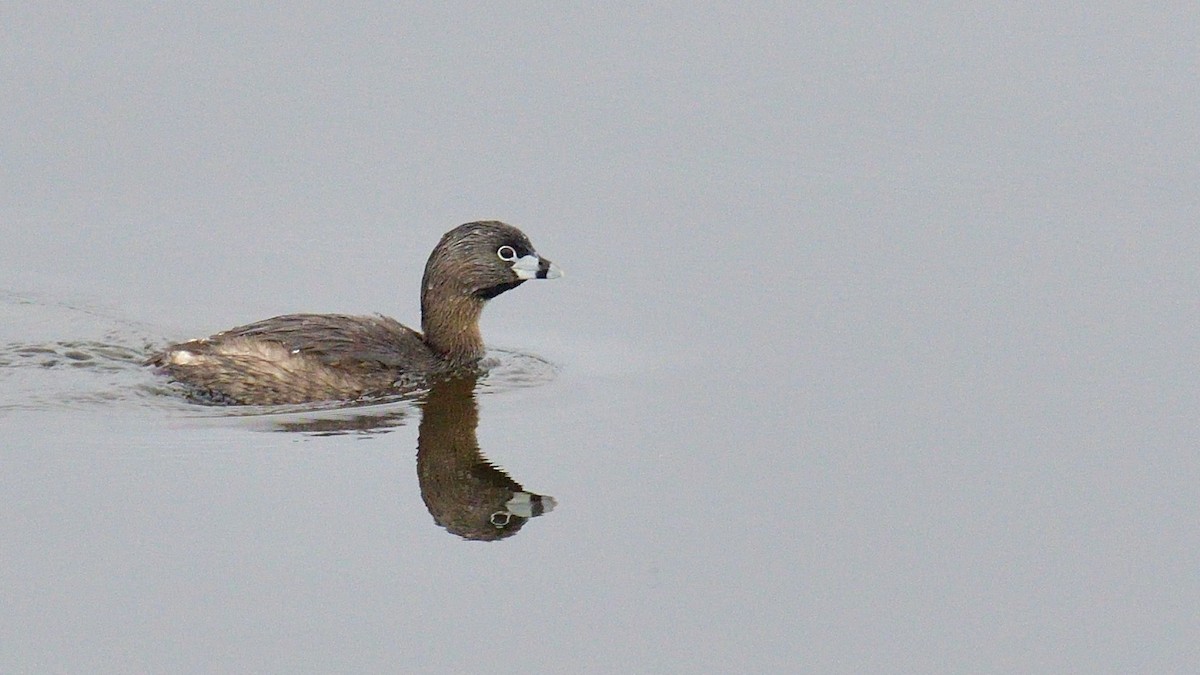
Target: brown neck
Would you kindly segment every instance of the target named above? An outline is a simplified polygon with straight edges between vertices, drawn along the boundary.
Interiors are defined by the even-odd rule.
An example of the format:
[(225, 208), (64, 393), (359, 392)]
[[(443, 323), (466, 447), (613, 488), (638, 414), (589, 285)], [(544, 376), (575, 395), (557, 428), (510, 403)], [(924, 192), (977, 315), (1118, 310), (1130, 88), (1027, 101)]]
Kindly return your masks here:
[(422, 296), (422, 328), (425, 341), (434, 352), (454, 366), (469, 365), (483, 357), (485, 350), (479, 326), (479, 320), (484, 304), (483, 300), (470, 295), (456, 294), (448, 289), (426, 288)]

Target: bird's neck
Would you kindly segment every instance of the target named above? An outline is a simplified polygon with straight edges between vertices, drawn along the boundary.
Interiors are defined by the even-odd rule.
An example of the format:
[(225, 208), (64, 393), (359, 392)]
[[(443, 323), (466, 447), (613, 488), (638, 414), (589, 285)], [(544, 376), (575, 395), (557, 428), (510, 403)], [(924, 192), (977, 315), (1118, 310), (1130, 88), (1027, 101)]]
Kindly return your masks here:
[(479, 321), (484, 304), (483, 300), (470, 295), (456, 294), (435, 288), (426, 288), (422, 295), (422, 328), (425, 342), (438, 356), (456, 366), (468, 365), (477, 361), (483, 357), (485, 350), (479, 326)]

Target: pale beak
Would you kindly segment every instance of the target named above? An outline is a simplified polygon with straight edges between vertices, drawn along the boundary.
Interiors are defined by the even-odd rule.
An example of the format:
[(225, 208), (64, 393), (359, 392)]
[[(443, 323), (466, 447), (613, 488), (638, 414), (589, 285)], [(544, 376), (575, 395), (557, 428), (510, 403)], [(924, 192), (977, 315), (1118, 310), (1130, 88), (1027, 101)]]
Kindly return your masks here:
[(516, 260), (511, 268), (519, 279), (523, 280), (540, 279), (554, 279), (564, 276), (563, 270), (550, 261), (533, 254), (528, 254)]

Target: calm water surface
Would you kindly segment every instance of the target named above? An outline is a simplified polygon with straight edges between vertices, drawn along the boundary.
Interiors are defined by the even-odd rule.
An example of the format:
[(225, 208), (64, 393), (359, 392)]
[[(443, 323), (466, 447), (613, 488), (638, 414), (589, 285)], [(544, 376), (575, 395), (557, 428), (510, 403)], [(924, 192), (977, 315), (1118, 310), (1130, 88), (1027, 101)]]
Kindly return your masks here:
[[(880, 10), (788, 4), (743, 9), (347, 9), (93, 10), (6, 9), (0, 132), (0, 672), (1192, 672), (1200, 668), (1200, 458), (1199, 109), (1194, 10)], [(449, 227), (483, 217), (517, 223), (568, 276), (522, 287), (491, 302), (482, 328), (498, 364), (489, 377), (364, 406), (234, 410), (192, 405), (137, 362), (154, 347), (285, 312), (380, 312), (416, 325), (419, 275), (430, 248)]]

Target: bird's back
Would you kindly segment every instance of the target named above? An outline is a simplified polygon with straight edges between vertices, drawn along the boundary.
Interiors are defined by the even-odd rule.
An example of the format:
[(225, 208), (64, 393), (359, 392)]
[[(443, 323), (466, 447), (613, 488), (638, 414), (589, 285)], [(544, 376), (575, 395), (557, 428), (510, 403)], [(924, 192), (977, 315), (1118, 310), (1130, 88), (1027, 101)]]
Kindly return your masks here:
[(168, 347), (147, 361), (165, 370), (174, 379), (190, 387), (203, 398), (222, 403), (269, 404), (355, 398), (395, 391), (399, 381), (417, 379), (439, 370), (442, 365), (423, 340), (421, 334), (387, 317), (332, 314), (294, 314), (279, 316), (228, 330), (207, 338), (188, 341)]

